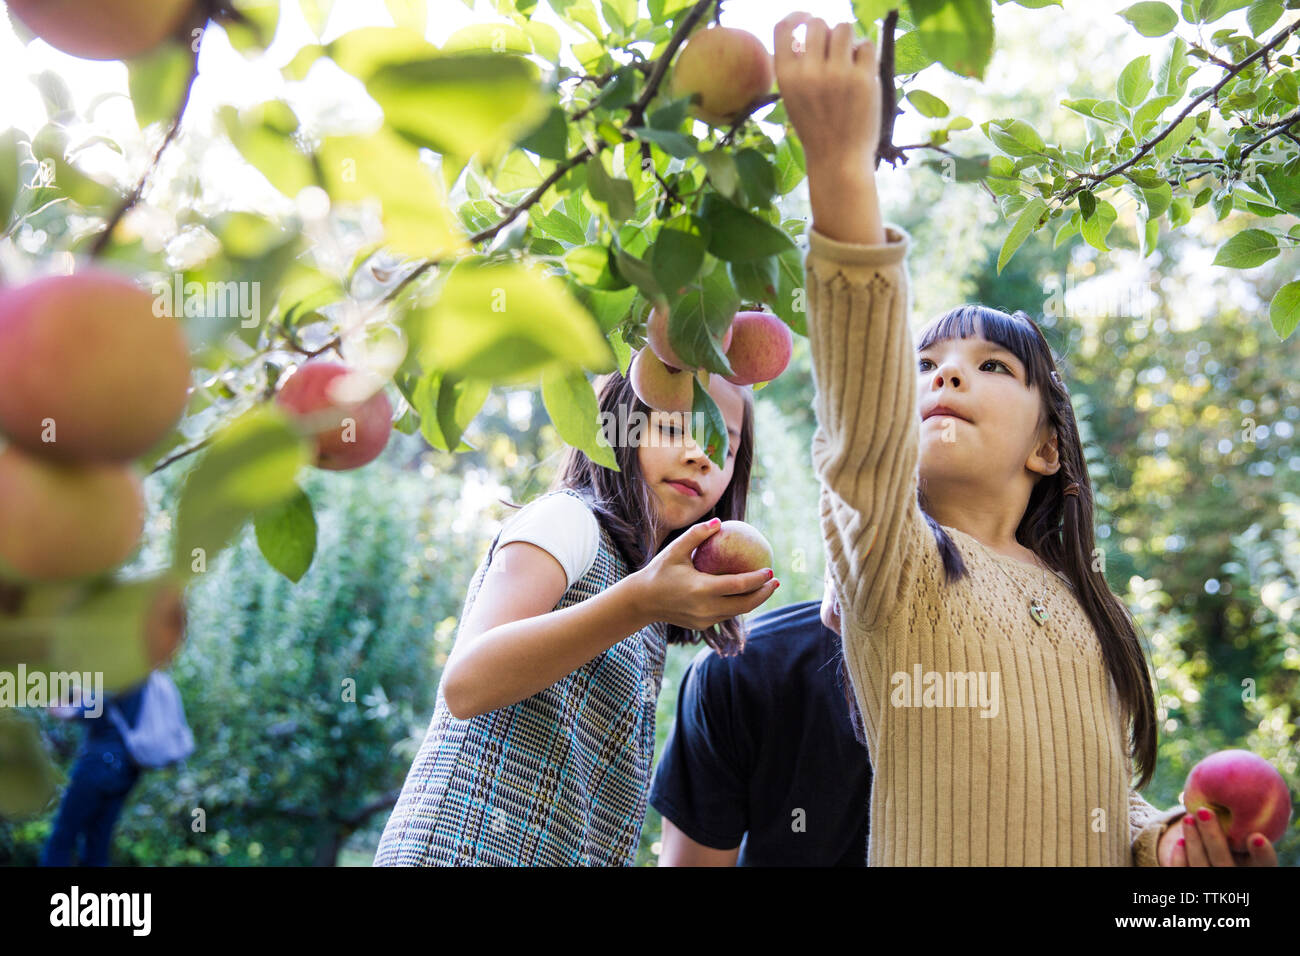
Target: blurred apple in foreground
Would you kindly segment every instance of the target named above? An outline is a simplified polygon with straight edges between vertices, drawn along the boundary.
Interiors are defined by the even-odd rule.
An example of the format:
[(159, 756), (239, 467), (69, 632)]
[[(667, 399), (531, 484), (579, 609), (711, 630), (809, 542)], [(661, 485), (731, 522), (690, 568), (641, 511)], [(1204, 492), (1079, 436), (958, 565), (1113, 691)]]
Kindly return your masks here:
[(0, 290), (0, 431), (30, 452), (61, 461), (128, 461), (144, 453), (165, 437), (179, 421), (187, 403), (191, 374), (188, 345), (179, 321), (155, 310), (155, 297), (126, 278), (106, 270), (91, 270), (76, 274), (49, 276)]
[(1268, 761), (1246, 750), (1232, 749), (1215, 753), (1196, 764), (1189, 774), (1184, 791), (1183, 804), (1190, 814), (1203, 807), (1211, 810), (1217, 815), (1233, 852), (1248, 853), (1247, 838), (1257, 831), (1274, 844), (1284, 835), (1291, 815), (1291, 797), (1284, 779)]
[(186, 13), (195, 7), (194, 0), (8, 0), (8, 10), (31, 31), (55, 48), (77, 57), (106, 60), (130, 58), (149, 51), (178, 30)]
[(0, 452), (0, 571), (29, 581), (52, 581), (103, 573), (122, 563), (136, 547), (144, 528), (145, 506), (140, 478), (132, 466), (112, 464), (63, 465), (28, 455), (12, 445)]
[(728, 520), (722, 522), (717, 531), (695, 550), (692, 560), (696, 570), (711, 574), (730, 574), (743, 573), (771, 567), (773, 560), (773, 549), (765, 537), (750, 524), (739, 520)]

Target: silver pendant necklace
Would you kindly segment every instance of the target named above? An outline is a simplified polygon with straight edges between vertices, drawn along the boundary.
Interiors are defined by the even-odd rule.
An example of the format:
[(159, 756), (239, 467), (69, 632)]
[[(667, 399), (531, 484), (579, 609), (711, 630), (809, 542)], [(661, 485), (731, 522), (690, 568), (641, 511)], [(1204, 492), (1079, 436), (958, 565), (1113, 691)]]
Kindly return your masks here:
[(994, 562), (1002, 573), (1021, 591), (1022, 595), (1028, 598), (1028, 605), (1031, 616), (1041, 628), (1051, 616), (1045, 604), (1045, 599), (1047, 592), (1047, 573), (1044, 569), (1043, 590), (1041, 596), (1035, 597), (1027, 592), (1022, 585), (1009, 575), (997, 560), (997, 555), (980, 543), (992, 555)]

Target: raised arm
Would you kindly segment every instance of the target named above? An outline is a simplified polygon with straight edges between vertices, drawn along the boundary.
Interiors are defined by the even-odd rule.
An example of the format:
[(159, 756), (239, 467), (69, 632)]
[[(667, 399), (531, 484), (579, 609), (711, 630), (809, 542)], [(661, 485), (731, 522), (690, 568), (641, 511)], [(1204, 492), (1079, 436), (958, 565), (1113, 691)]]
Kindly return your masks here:
[[(805, 148), (813, 217), (806, 268), (809, 333), (816, 385), (813, 459), (821, 485), (821, 514), (829, 567), (847, 620), (846, 639), (889, 616), (916, 577), (912, 566), (928, 532), (915, 500), (919, 438), (914, 353), (907, 315), (906, 235), (882, 224), (874, 173), (874, 158), (879, 135), (880, 97), (874, 47), (867, 41), (854, 46), (851, 26), (841, 23), (832, 33), (821, 20), (795, 13), (777, 25), (775, 39), (776, 72), (787, 112)], [(805, 51), (797, 52), (790, 47), (795, 24), (808, 22)]]

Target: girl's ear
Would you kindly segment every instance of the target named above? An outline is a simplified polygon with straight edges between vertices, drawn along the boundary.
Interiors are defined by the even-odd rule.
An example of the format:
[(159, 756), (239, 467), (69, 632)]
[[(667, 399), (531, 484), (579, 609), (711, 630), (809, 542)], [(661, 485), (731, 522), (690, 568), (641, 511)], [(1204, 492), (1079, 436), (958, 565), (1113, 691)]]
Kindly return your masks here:
[(1047, 438), (1043, 440), (1031, 456), (1027, 465), (1031, 470), (1043, 475), (1048, 476), (1056, 473), (1061, 467), (1058, 443), (1058, 436), (1055, 428), (1049, 428)]

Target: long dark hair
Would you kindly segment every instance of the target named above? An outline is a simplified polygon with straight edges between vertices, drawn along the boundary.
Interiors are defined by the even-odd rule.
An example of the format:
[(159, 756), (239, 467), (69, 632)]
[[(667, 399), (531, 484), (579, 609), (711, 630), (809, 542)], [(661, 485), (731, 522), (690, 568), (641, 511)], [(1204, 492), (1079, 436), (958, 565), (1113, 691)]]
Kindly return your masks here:
[[(610, 441), (619, 472), (599, 465), (578, 448), (569, 446), (558, 474), (549, 490), (573, 489), (583, 496), (633, 572), (640, 569), (686, 529), (670, 529), (662, 545), (656, 549), (658, 515), (653, 492), (644, 479), (639, 463), (638, 446), (631, 442)], [(752, 466), (754, 434), (752, 389), (745, 389), (744, 415), (731, 480), (714, 508), (697, 520), (744, 520)], [(649, 422), (654, 411), (637, 397), (626, 377), (616, 370), (599, 382), (598, 404), (601, 414), (608, 413), (614, 422), (639, 420), (631, 417), (639, 413), (641, 421)], [(702, 639), (722, 656), (732, 656), (744, 649), (745, 631), (741, 618), (731, 618), (702, 633), (668, 624), (667, 642), (697, 644)]]
[[(1015, 535), (1018, 542), (1036, 553), (1051, 569), (1065, 576), (1099, 637), (1103, 658), (1117, 691), (1129, 731), (1130, 754), (1140, 774), (1138, 789), (1150, 782), (1156, 762), (1156, 722), (1154, 692), (1136, 624), (1127, 608), (1111, 591), (1102, 573), (1094, 568), (1094, 500), (1072, 402), (1049, 345), (1036, 323), (1023, 310), (1010, 314), (980, 305), (968, 304), (950, 310), (927, 326), (915, 348), (919, 351), (947, 339), (980, 336), (1014, 353), (1025, 366), (1028, 387), (1037, 387), (1042, 398), (1040, 421), (1056, 432), (1060, 469), (1036, 481)], [(917, 501), (935, 538), (944, 568), (946, 584), (953, 584), (968, 573), (957, 546), (928, 509), (922, 482), (918, 482)], [(851, 693), (848, 698), (856, 732), (860, 731), (861, 717)], [(1064, 495), (1069, 485), (1076, 484), (1078, 494)]]

